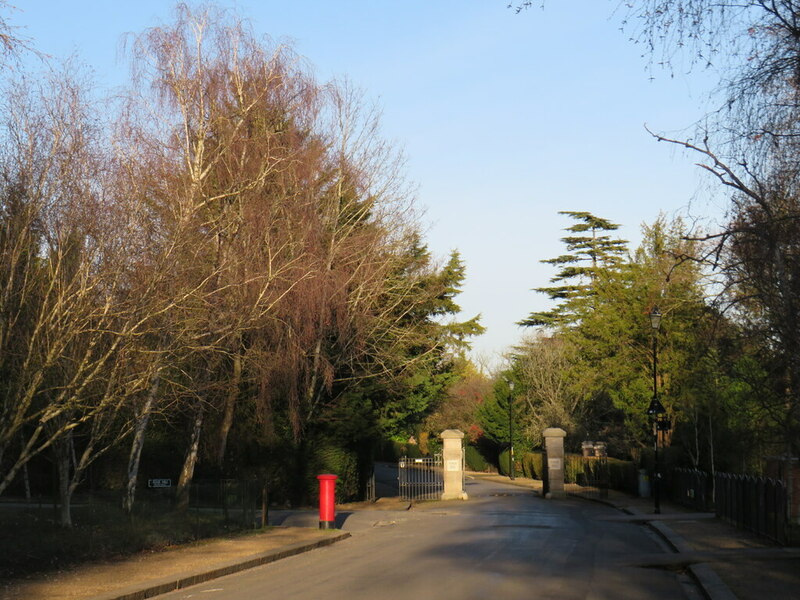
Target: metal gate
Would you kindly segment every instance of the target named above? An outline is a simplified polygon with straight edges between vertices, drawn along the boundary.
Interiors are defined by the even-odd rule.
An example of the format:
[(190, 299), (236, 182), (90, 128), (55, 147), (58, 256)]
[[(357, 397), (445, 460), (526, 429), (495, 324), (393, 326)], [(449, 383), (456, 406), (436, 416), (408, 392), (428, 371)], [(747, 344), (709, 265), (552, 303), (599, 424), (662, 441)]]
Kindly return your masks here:
[(607, 498), (608, 494), (610, 474), (609, 473), (607, 457), (603, 456), (595, 457), (583, 457), (582, 462), (582, 472), (577, 473), (576, 482), (584, 487), (582, 494), (598, 498)]
[(398, 467), (399, 495), (402, 499), (410, 501), (429, 500), (439, 500), (444, 492), (444, 487), (442, 463), (442, 454), (437, 454), (432, 457), (416, 458), (403, 457), (399, 460)]

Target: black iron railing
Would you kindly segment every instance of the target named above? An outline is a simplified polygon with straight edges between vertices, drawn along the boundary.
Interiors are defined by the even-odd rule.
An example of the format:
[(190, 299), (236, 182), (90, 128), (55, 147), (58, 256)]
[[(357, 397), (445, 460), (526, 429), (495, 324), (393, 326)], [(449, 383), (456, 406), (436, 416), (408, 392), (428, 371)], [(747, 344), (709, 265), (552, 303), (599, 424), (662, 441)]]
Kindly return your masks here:
[(787, 543), (787, 491), (783, 482), (767, 478), (723, 473), (717, 473), (714, 478), (704, 472), (694, 469), (673, 469), (668, 484), (671, 501), (699, 511), (714, 511), (719, 518), (741, 529), (747, 530), (781, 544)]
[(783, 482), (766, 478), (718, 473), (715, 478), (715, 501), (716, 514), (722, 519), (738, 527), (768, 538), (781, 544), (787, 543), (787, 497), (786, 488)]
[(667, 482), (670, 499), (675, 503), (699, 511), (710, 511), (714, 509), (712, 480), (707, 473), (696, 469), (673, 469)]
[(246, 480), (226, 479), (216, 480), (196, 480), (192, 482), (190, 494), (190, 510), (197, 511), (215, 511), (222, 514), (226, 522), (237, 523), (246, 527), (253, 527), (261, 519), (262, 505), (264, 501), (265, 488), (262, 482)]

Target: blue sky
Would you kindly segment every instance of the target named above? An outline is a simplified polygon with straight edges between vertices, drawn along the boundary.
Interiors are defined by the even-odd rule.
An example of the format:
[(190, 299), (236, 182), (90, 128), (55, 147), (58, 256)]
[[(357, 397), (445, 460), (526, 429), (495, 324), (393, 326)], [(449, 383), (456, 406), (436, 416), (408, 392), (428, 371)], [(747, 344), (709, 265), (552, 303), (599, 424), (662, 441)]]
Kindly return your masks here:
[[(459, 300), (466, 318), (481, 312), (487, 333), (474, 343), (475, 354), (496, 366), (503, 352), (519, 341), (523, 331), (514, 324), (532, 311), (548, 307), (547, 298), (530, 290), (547, 284), (554, 271), (538, 261), (561, 254), (562, 229), (571, 223), (558, 210), (586, 210), (621, 224), (620, 235), (637, 244), (641, 223), (653, 221), (660, 212), (720, 220), (722, 208), (704, 197), (693, 157), (652, 139), (643, 126), (681, 138), (707, 109), (714, 74), (648, 71), (642, 48), (629, 41), (631, 31), (621, 32), (616, 0), (555, 0), (518, 15), (506, 8), (507, 0), (259, 0), (218, 3), (233, 8), (250, 20), (255, 31), (281, 41), (292, 41), (297, 52), (307, 58), (320, 80), (346, 75), (382, 105), (384, 133), (406, 150), (409, 178), (418, 185), (418, 204), (430, 249), (443, 260), (452, 249), (459, 249), (466, 263), (468, 277)], [(94, 68), (101, 87), (124, 84), (128, 67), (117, 58), (121, 35), (170, 20), (172, 1), (12, 0), (17, 9), (9, 18), (38, 49), (56, 58), (74, 53)]]

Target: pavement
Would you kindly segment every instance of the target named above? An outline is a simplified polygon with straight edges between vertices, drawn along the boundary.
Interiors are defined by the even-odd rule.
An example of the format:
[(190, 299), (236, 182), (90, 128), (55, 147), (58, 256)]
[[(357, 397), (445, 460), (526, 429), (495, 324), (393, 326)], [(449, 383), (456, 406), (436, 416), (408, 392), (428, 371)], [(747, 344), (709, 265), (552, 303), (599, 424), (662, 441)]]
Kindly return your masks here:
[[(249, 534), (212, 539), (155, 553), (144, 553), (124, 559), (83, 566), (67, 571), (43, 574), (33, 579), (8, 583), (0, 589), (0, 600), (140, 600), (333, 544), (351, 536), (347, 530), (378, 526), (398, 511), (413, 510), (413, 506), (396, 498), (381, 498), (376, 502), (337, 506), (337, 526), (345, 529), (322, 531), (317, 529), (317, 511), (270, 511), (270, 528)], [(650, 556), (632, 557), (636, 565), (690, 574), (706, 598), (713, 600), (751, 600), (800, 598), (800, 548), (781, 547), (730, 526), (708, 513), (694, 513), (667, 502), (661, 502), (662, 513), (655, 516), (651, 499), (633, 497), (610, 490), (606, 498), (598, 498), (596, 491), (569, 485), (567, 491), (572, 495), (607, 504), (619, 510), (619, 514), (608, 519), (644, 523), (661, 537), (670, 551)], [(518, 478), (513, 481), (497, 475), (470, 473), (468, 477), (490, 480), (530, 489), (541, 494), (541, 481)]]

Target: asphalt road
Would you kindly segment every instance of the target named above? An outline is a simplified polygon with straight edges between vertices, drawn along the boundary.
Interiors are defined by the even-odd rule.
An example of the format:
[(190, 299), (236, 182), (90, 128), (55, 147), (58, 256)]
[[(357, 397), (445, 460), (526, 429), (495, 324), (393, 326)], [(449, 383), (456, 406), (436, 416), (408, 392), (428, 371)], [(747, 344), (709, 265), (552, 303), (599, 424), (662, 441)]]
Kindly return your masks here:
[(546, 500), (520, 488), (496, 483), (468, 481), (469, 502), (438, 502), (419, 504), (409, 511), (384, 512), (376, 511), (353, 512), (345, 521), (342, 528), (353, 533), (351, 538), (335, 545), (163, 596), (167, 599), (306, 600), (321, 598), (328, 600), (351, 600), (380, 598), (384, 600), (556, 598), (560, 599), (681, 598), (700, 598), (686, 578), (667, 571), (630, 566), (638, 556), (664, 551), (657, 537), (639, 524), (600, 520), (616, 513), (612, 508), (578, 499)]

